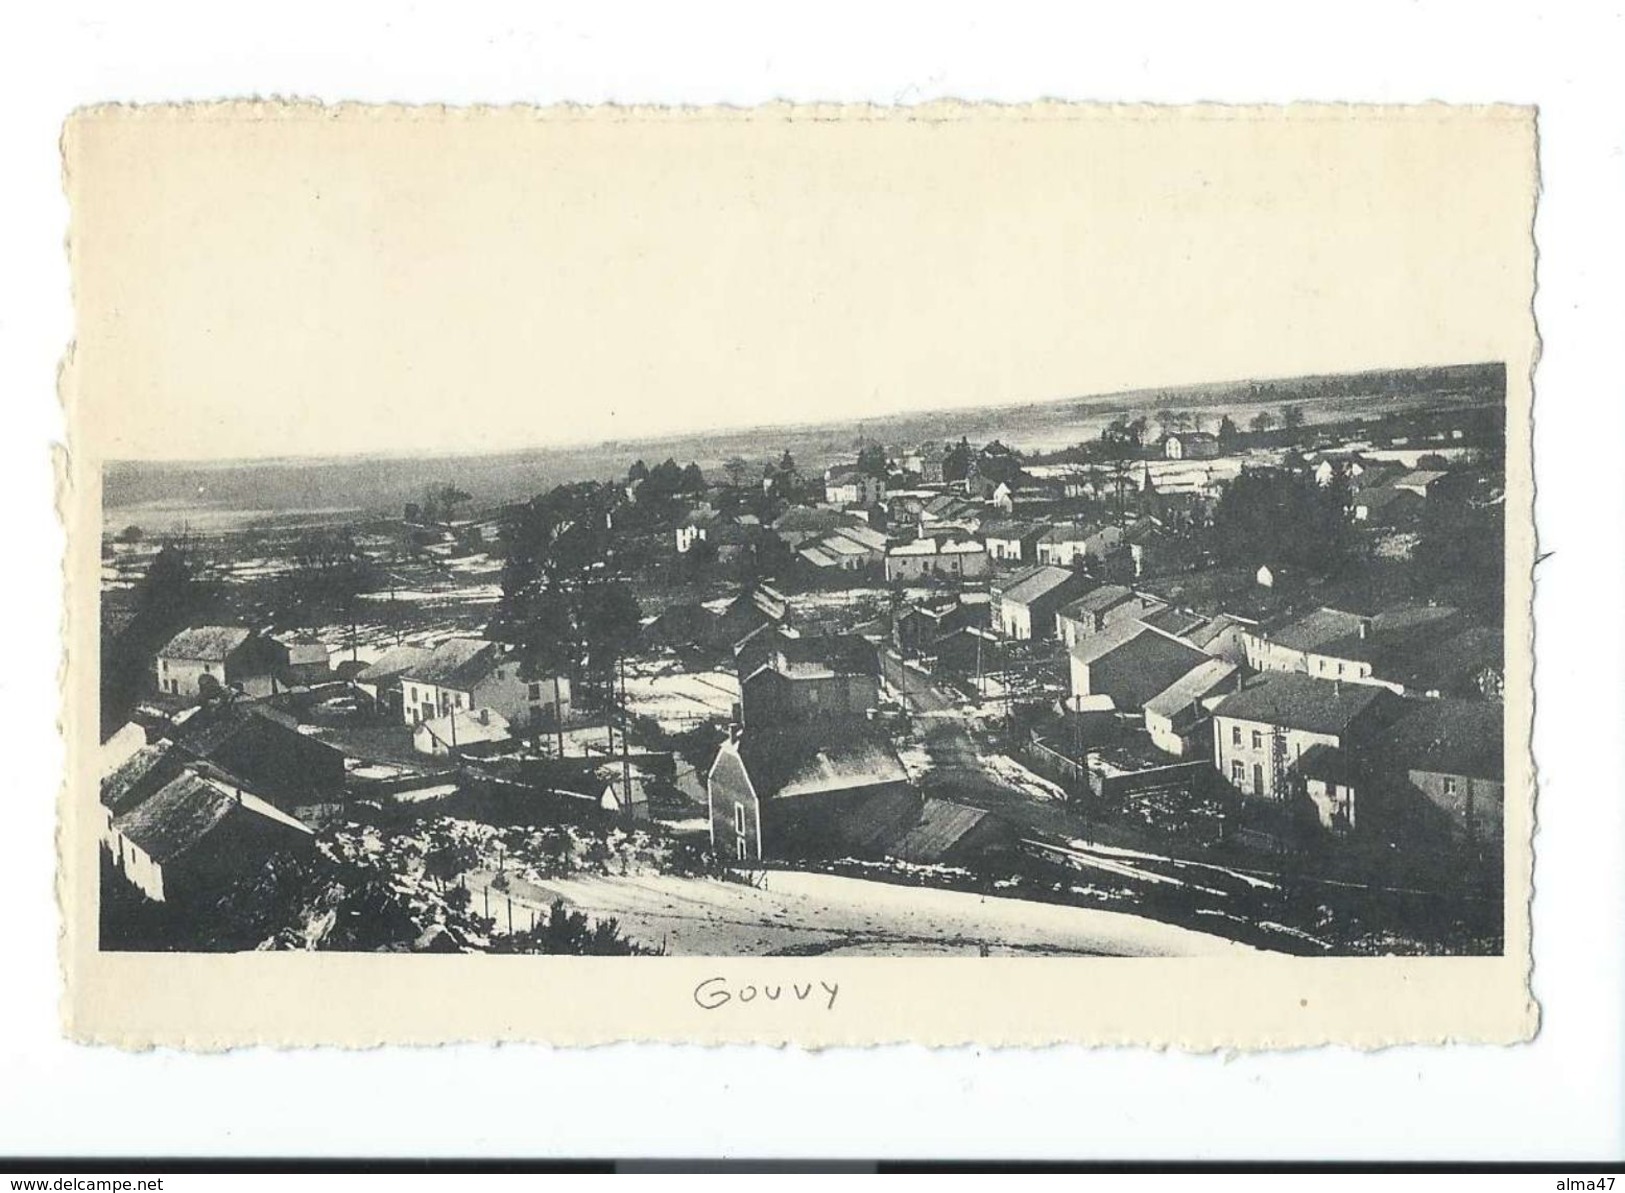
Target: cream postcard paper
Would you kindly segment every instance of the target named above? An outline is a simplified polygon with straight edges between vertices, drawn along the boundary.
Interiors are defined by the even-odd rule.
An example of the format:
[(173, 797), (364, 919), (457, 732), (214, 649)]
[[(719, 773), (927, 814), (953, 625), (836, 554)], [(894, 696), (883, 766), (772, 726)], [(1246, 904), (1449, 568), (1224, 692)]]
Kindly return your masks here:
[(1510, 107), (1017, 107), (453, 110), (241, 104), (85, 110), (63, 135), (78, 332), (62, 381), (71, 429), (62, 504), (71, 529), (61, 872), (67, 1024), (75, 1038), (130, 1046), (644, 1040), (1025, 1045), (1067, 1041), (1209, 1048), (1527, 1039), (1538, 1022), (1528, 987), (1533, 804), (1531, 664), (1534, 112)]

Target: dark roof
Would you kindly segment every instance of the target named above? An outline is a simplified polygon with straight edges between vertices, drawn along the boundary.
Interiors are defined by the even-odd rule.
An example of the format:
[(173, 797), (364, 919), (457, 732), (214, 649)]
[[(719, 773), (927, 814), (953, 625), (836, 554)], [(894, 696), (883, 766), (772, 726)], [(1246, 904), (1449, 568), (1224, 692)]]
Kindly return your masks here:
[(1363, 772), (1345, 751), (1319, 742), (1307, 749), (1295, 763), (1296, 770), (1305, 777), (1345, 786), (1357, 786), (1363, 778)]
[(1361, 491), (1355, 502), (1355, 506), (1363, 506), (1369, 510), (1380, 510), (1398, 501), (1408, 501), (1421, 502), (1420, 496), (1411, 491), (1394, 488), (1389, 485), (1376, 485)]
[(1121, 605), (1135, 596), (1132, 590), (1123, 585), (1103, 585), (1066, 604), (1059, 611), (1060, 615), (1076, 618), (1090, 613), (1102, 613)]
[(1503, 745), (1504, 708), (1499, 702), (1449, 699), (1419, 699), (1406, 702), (1406, 712), (1393, 727), (1385, 754), (1406, 769), (1501, 781), (1504, 772)]
[(199, 626), (182, 630), (158, 651), (159, 658), (182, 660), (196, 659), (221, 662), (252, 636), (251, 631), (241, 627), (217, 626)]
[(908, 781), (908, 775), (889, 742), (860, 723), (848, 724), (830, 723), (765, 730), (747, 730), (736, 745), (758, 799), (785, 798)]
[(1021, 570), (995, 586), (995, 592), (1003, 599), (1022, 604), (1029, 604), (1076, 578), (1076, 573), (1066, 568), (1054, 565), (1038, 564)]
[(117, 830), (156, 862), (162, 863), (192, 847), (226, 818), (238, 805), (232, 795), (189, 771), (177, 777), (146, 801), (116, 820)]
[(474, 683), (483, 676), (488, 667), (491, 655), (496, 649), (495, 644), (481, 639), (452, 638), (438, 646), (427, 659), (402, 671), (402, 677), (419, 682), (451, 687)]
[(310, 831), (288, 815), (248, 792), (236, 792), (189, 770), (175, 778), (152, 797), (115, 820), (116, 831), (160, 864), (190, 850), (233, 815), (260, 815), (306, 835)]
[(1241, 691), (1229, 696), (1216, 708), (1217, 715), (1319, 733), (1342, 734), (1350, 723), (1380, 701), (1393, 695), (1387, 689), (1374, 685), (1323, 680), (1298, 673), (1271, 672), (1264, 675)]
[(828, 531), (839, 525), (847, 524), (852, 520), (849, 516), (833, 511), (799, 506), (786, 510), (772, 525), (775, 530), (784, 531)]
[(422, 664), (433, 652), (429, 647), (401, 644), (392, 647), (358, 673), (355, 679), (366, 683), (382, 682), (398, 678), (407, 671)]
[(301, 739), (301, 749), (305, 742), (336, 752), (336, 748), (298, 730), (298, 721), (290, 715), (264, 705), (254, 704), (245, 706), (223, 706), (206, 714), (200, 714), (185, 724), (176, 738), (176, 745), (187, 754), (200, 759), (212, 759), (230, 743), (242, 736), (252, 743), (269, 743), (272, 750), (287, 739), (277, 735), (292, 735)]
[(791, 636), (781, 633), (762, 635), (741, 647), (735, 654), (739, 672), (742, 679), (765, 667), (793, 677), (800, 671), (816, 669), (839, 675), (874, 675), (878, 666), (874, 644), (854, 634)]
[(917, 820), (889, 851), (891, 855), (903, 861), (919, 864), (937, 863), (954, 854), (966, 838), (986, 822), (992, 824), (1001, 823), (997, 817), (985, 810), (935, 798), (926, 800)]
[(1170, 606), (1144, 613), (1139, 619), (1147, 625), (1173, 635), (1183, 637), (1205, 626), (1208, 619), (1191, 611), (1178, 609)]
[(102, 804), (112, 811), (115, 816), (129, 810), (153, 794), (178, 773), (180, 764), (172, 755), (169, 745), (152, 744), (143, 747), (102, 780), (100, 794)]
[(1473, 626), (1431, 645), (1424, 646), (1396, 668), (1394, 677), (1404, 683), (1406, 688), (1424, 691), (1444, 691), (1468, 685), (1477, 673), (1485, 669), (1501, 669), (1504, 665), (1504, 644), (1502, 630), (1496, 627)]
[(1286, 647), (1330, 657), (1364, 661), (1375, 664), (1403, 660), (1411, 657), (1437, 640), (1437, 635), (1458, 618), (1459, 610), (1449, 606), (1407, 605), (1385, 610), (1370, 618), (1330, 608), (1322, 608), (1282, 628), (1271, 636), (1271, 641)]

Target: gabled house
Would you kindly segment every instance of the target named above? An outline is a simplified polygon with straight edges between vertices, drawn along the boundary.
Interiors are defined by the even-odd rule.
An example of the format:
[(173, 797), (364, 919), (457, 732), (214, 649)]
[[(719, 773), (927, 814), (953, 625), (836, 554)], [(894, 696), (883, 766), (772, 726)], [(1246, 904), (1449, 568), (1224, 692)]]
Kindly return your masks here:
[(772, 523), (771, 529), (790, 548), (795, 549), (819, 539), (841, 527), (856, 524), (859, 520), (847, 514), (832, 510), (801, 506), (796, 506), (787, 510)]
[(1123, 544), (1123, 531), (1118, 526), (1076, 523), (1062, 523), (1050, 527), (1038, 540), (1035, 553), (1039, 562), (1058, 566), (1071, 567), (1105, 563)]
[(859, 724), (816, 724), (736, 731), (718, 751), (707, 779), (713, 853), (724, 864), (746, 864), (772, 859), (843, 856), (864, 850), (875, 839), (889, 839), (917, 818), (922, 802), (890, 742)]
[(1211, 738), (1211, 716), (1213, 708), (1239, 684), (1240, 672), (1236, 665), (1221, 659), (1209, 658), (1190, 669), (1144, 703), (1145, 727), (1152, 742), (1158, 749), (1175, 756), (1206, 756)]
[(934, 654), (937, 643), (943, 636), (961, 628), (986, 625), (989, 607), (985, 601), (963, 599), (970, 594), (948, 593), (931, 599), (901, 604), (893, 613), (891, 639), (900, 651), (911, 656)]
[(1139, 593), (1125, 586), (1108, 584), (1096, 587), (1058, 609), (1055, 617), (1056, 633), (1069, 649), (1077, 647), (1090, 638), (1120, 623), (1135, 620), (1164, 608), (1163, 602), (1154, 597)]
[(1074, 700), (1094, 696), (1109, 697), (1118, 711), (1138, 711), (1177, 680), (1210, 661), (1200, 650), (1138, 621), (1126, 621), (1083, 640), (1070, 649), (1070, 692)]
[(1037, 561), (1036, 556), (1037, 545), (1049, 528), (1047, 524), (1040, 522), (1001, 520), (982, 524), (981, 535), (990, 560), (997, 562), (1032, 563)]
[(1297, 761), (1315, 744), (1360, 753), (1382, 733), (1400, 701), (1392, 693), (1378, 686), (1321, 679), (1298, 673), (1282, 672), (1260, 676), (1218, 704), (1213, 715), (1215, 764), (1222, 775), (1246, 797), (1281, 800), (1291, 792)]
[(355, 675), (353, 682), (370, 700), (377, 711), (392, 718), (403, 717), (404, 705), (401, 677), (405, 672), (424, 663), (433, 652), (431, 648), (407, 644), (398, 644), (390, 648)]
[(1410, 493), (1422, 498), (1427, 498), (1434, 486), (1449, 474), (1440, 471), (1416, 470), (1401, 476), (1392, 482), (1392, 488), (1398, 492)]
[(1248, 665), (1259, 671), (1294, 671), (1322, 678), (1381, 684), (1401, 693), (1406, 686), (1398, 677), (1421, 652), (1452, 635), (1459, 624), (1459, 611), (1449, 606), (1403, 605), (1370, 616), (1323, 607), (1270, 631), (1256, 630), (1244, 635)]
[(973, 539), (943, 535), (936, 537), (923, 537), (888, 548), (885, 559), (885, 577), (888, 582), (911, 582), (935, 579), (950, 580), (978, 578), (986, 575), (989, 569), (986, 551), (983, 544)]
[(402, 671), (403, 721), (411, 726), (458, 712), (466, 714), (478, 709), (489, 709), (501, 715), (508, 723), (527, 730), (557, 725), (568, 719), (571, 706), (570, 682), (566, 676), (522, 676), (519, 657), (500, 644), (480, 639), (452, 638), (435, 648), (428, 658)]
[(1470, 844), (1496, 844), (1504, 839), (1504, 707), (1499, 701), (1443, 699), (1406, 700), (1405, 711), (1385, 739), (1379, 757), (1389, 771), (1403, 777), (1444, 819), (1453, 837)]
[(319, 642), (302, 639), (291, 639), (282, 644), (287, 654), (287, 662), (284, 672), (284, 682), (290, 686), (306, 686), (323, 683), (331, 679), (333, 674), (327, 647)]
[(991, 625), (996, 632), (1006, 637), (1023, 640), (1049, 638), (1055, 635), (1055, 615), (1061, 606), (1094, 587), (1094, 580), (1068, 569), (1045, 564), (1036, 564), (995, 580), (991, 584), (992, 612)]
[(1163, 443), (1164, 457), (1171, 460), (1201, 460), (1217, 458), (1220, 454), (1220, 445), (1217, 435), (1203, 432), (1181, 432), (1167, 435)]
[(110, 849), (116, 848), (112, 827), (114, 820), (144, 802), (180, 775), (185, 768), (186, 758), (167, 743), (145, 744), (101, 779), (100, 788), (103, 839)]
[(313, 832), (296, 819), (226, 777), (206, 768), (185, 770), (151, 796), (113, 819), (110, 829), (113, 860), (120, 873), (149, 900), (174, 904), (199, 903), (262, 865), (271, 855), (310, 850)]
[(855, 636), (793, 637), (764, 633), (738, 653), (742, 722), (748, 728), (774, 728), (807, 720), (865, 716), (879, 704), (878, 659), (874, 645)]
[(297, 722), (262, 705), (221, 707), (190, 718), (176, 734), (176, 753), (231, 775), (263, 798), (297, 817), (302, 809), (333, 803), (342, 798), (346, 775), (343, 751), (297, 729)]
[(714, 509), (708, 506), (700, 506), (689, 512), (674, 530), (676, 549), (678, 553), (687, 553), (699, 542), (707, 539), (713, 529), (722, 523), (721, 515)]
[(827, 474), (825, 482), (825, 499), (827, 504), (838, 507), (861, 506), (872, 506), (882, 501), (886, 493), (886, 483), (884, 479), (855, 469), (838, 469)]
[(157, 653), (155, 672), (159, 692), (188, 701), (231, 690), (254, 696), (270, 695), (279, 685), (278, 677), (287, 666), (287, 650), (280, 643), (241, 627), (210, 625), (187, 628), (174, 636)]

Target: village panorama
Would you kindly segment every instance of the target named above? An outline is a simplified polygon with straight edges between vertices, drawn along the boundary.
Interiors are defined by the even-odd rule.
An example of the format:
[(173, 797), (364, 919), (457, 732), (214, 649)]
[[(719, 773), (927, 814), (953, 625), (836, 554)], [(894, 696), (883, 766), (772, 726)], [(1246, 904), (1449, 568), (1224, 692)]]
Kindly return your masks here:
[(623, 955), (1154, 956), (1270, 951), (1309, 956), (1501, 954), (1503, 947), (1504, 367), (1465, 365), (1207, 385), (1096, 398), (489, 456), (106, 466), (101, 591), (100, 940), (103, 950), (339, 950)]

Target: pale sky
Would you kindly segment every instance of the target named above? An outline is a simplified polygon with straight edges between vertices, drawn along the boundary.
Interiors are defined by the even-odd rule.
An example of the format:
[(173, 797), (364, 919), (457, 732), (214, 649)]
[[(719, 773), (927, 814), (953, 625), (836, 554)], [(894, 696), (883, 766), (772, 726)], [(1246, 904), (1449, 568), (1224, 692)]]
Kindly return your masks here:
[(1534, 139), (1527, 114), (1440, 109), (1347, 115), (1336, 109), (1191, 114), (1143, 109), (1036, 115), (1009, 108), (990, 119), (819, 119), (809, 112), (738, 115), (349, 114), (305, 108), (267, 118), (242, 108), (189, 119), (177, 111), (85, 115), (66, 138), (80, 336), (72, 382), (101, 455), (137, 459), (507, 449), (765, 423), (823, 421), (908, 410), (981, 406), (1168, 384), (1517, 357), (1528, 332)]

